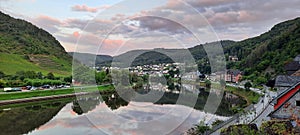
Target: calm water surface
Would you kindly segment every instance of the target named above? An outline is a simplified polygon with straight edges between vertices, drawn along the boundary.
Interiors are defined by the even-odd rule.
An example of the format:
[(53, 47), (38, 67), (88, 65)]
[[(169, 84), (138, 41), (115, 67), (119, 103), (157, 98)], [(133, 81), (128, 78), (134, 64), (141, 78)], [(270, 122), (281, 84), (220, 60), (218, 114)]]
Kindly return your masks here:
[(230, 109), (233, 106), (240, 105), (246, 101), (229, 93), (225, 93), (222, 103), (215, 114), (206, 113), (202, 111), (209, 93), (205, 91), (201, 90), (198, 92), (192, 92), (186, 91), (185, 95), (191, 96), (196, 96), (197, 100), (194, 106), (190, 106), (187, 104), (180, 104), (176, 103), (179, 97), (179, 93), (173, 92), (168, 93), (164, 92), (162, 97), (157, 102), (145, 102), (146, 100), (141, 101), (137, 100), (128, 102), (124, 100), (116, 93), (109, 94), (100, 96), (96, 94), (95, 95), (82, 97), (75, 99), (66, 99), (43, 102), (32, 103), (24, 105), (4, 107), (3, 106), (0, 112), (0, 124), (1, 134), (19, 134), (42, 135), (64, 134), (65, 135), (100, 134), (157, 134), (181, 134), (200, 121), (205, 121), (205, 123), (210, 124), (217, 119), (224, 120), (228, 119), (234, 112)]

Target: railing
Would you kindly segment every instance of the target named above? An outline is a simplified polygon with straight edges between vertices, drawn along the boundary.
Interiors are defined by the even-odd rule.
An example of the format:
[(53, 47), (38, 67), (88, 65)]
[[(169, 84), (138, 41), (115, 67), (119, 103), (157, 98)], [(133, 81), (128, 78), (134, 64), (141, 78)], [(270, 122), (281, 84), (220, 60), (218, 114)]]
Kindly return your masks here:
[[(242, 114), (243, 112), (240, 113), (238, 113), (234, 115), (229, 119), (222, 123), (215, 126), (209, 131), (208, 131), (204, 134), (211, 134), (222, 128), (235, 121), (238, 122), (239, 122), (240, 117), (244, 114)], [(254, 109), (254, 105), (252, 104), (243, 109), (245, 113), (246, 112)]]

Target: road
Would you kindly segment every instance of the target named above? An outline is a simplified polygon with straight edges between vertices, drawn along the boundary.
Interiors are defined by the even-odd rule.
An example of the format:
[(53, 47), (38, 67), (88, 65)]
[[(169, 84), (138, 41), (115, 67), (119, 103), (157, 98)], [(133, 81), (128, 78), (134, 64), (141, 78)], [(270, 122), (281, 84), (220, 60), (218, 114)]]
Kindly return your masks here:
[[(224, 128), (225, 128), (231, 125), (240, 124), (244, 124), (253, 123), (257, 124), (258, 128), (262, 123), (264, 121), (269, 120), (271, 119), (267, 116), (273, 111), (273, 106), (269, 103), (272, 101), (272, 97), (277, 96), (277, 93), (275, 92), (270, 91), (268, 87), (264, 86), (264, 91), (265, 91), (264, 95), (259, 101), (257, 104), (255, 104), (253, 109), (249, 109), (245, 114), (241, 115), (235, 120), (231, 121), (226, 124), (221, 128), (212, 133), (214, 135), (220, 134), (221, 129)], [(263, 94), (262, 90), (253, 89), (251, 90), (255, 90), (257, 93), (261, 93)], [(234, 87), (239, 87), (235, 85)], [(228, 85), (231, 86), (233, 85)]]
[(0, 94), (7, 94), (16, 93), (25, 92), (40, 91), (50, 91), (57, 90), (72, 89), (76, 90), (80, 89), (91, 88), (95, 87), (94, 88), (102, 86), (112, 85), (110, 84), (102, 84), (104, 85), (99, 85), (95, 86), (97, 85), (93, 86), (76, 86), (67, 88), (63, 88), (51, 89), (37, 90), (25, 90), (13, 92), (0, 92)]

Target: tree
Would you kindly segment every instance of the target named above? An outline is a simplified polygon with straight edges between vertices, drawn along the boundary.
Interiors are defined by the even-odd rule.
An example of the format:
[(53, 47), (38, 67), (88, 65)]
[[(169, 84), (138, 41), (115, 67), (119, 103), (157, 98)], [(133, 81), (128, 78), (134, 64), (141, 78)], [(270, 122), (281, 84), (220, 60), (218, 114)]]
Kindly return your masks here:
[(106, 68), (106, 75), (108, 75), (110, 71), (109, 72), (109, 68)]
[(37, 73), (37, 78), (39, 79), (43, 79), (43, 74), (40, 72)]
[(5, 77), (5, 75), (1, 70), (0, 73), (0, 79)]
[(253, 86), (252, 85), (250, 82), (246, 82), (244, 86), (246, 90), (251, 90), (249, 89)]
[(0, 79), (0, 88), (3, 88), (5, 86), (6, 82), (4, 80)]
[(224, 88), (225, 88), (226, 84), (226, 81), (223, 79), (221, 79), (220, 82), (221, 87)]
[(72, 76), (67, 76), (69, 77), (64, 77), (64, 81), (68, 83), (72, 83)]
[(54, 80), (55, 77), (53, 73), (51, 72), (49, 72), (46, 77), (48, 79)]
[(205, 84), (206, 88), (210, 88), (211, 86), (211, 82), (209, 80), (205, 80)]
[(33, 79), (37, 78), (37, 73), (36, 75), (35, 71), (26, 71), (25, 74), (25, 78), (28, 78)]
[(201, 122), (197, 125), (196, 125), (195, 129), (196, 127), (196, 133), (202, 134), (210, 130), (211, 128), (205, 124), (204, 123), (203, 121), (199, 121)]
[(95, 75), (97, 85), (98, 84), (102, 84), (103, 83), (106, 76), (106, 72), (104, 71), (100, 71), (102, 72), (97, 72)]
[(15, 76), (17, 77), (13, 80), (16, 80), (17, 78), (21, 80), (24, 80), (26, 75), (25, 76), (25, 72), (23, 71), (17, 71)]
[(33, 86), (38, 87), (42, 85), (41, 81), (39, 80), (34, 80), (32, 83)]
[(267, 79), (263, 77), (259, 76), (261, 77), (257, 77), (254, 81), (255, 84), (263, 84), (267, 83)]

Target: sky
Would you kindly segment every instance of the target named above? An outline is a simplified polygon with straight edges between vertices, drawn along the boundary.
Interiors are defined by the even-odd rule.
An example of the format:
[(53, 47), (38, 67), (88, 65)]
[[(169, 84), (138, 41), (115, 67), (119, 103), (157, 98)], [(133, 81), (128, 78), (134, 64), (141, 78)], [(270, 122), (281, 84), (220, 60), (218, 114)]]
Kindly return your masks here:
[(153, 0), (149, 1), (133, 0), (0, 0), (1, 11), (14, 17), (26, 20), (51, 33), (62, 45), (66, 51), (73, 52), (86, 52), (96, 54), (118, 55), (127, 51), (139, 49), (166, 48), (186, 48), (209, 42), (223, 40), (233, 40), (238, 41), (259, 35), (269, 30), (277, 23), (296, 18), (300, 16), (300, 0), (291, 0), (287, 1), (277, 0), (182, 0)]

